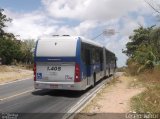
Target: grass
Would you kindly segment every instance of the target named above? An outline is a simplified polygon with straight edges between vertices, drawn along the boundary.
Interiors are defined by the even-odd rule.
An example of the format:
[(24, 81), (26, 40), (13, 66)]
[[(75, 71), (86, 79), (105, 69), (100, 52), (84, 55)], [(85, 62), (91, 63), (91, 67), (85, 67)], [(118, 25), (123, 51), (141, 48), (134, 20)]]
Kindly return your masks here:
[(159, 69), (155, 69), (152, 71), (147, 71), (137, 76), (138, 82), (139, 84), (143, 85), (146, 89), (145, 91), (138, 95), (133, 97), (131, 100), (131, 107), (133, 111), (140, 113), (148, 112), (155, 113), (160, 113), (160, 71)]
[(0, 72), (9, 72), (16, 71), (20, 69), (29, 70), (33, 70), (33, 65), (23, 65), (20, 64), (16, 65), (0, 65)]
[(28, 78), (32, 78), (33, 74), (33, 72), (34, 71), (30, 70), (30, 68), (26, 68), (26, 66), (22, 66), (18, 65), (19, 66), (13, 65), (10, 66), (6, 65), (0, 65), (0, 83), (4, 83), (17, 80), (20, 79)]

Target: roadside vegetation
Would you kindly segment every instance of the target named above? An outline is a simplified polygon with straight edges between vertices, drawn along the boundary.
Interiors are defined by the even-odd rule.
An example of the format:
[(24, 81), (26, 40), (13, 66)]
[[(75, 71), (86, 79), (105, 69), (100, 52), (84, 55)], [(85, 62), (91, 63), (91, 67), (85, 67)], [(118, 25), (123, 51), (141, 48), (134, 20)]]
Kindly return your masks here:
[(143, 112), (160, 113), (160, 70), (155, 69), (155, 70), (151, 71), (153, 72), (148, 71), (144, 72), (137, 76), (138, 80), (137, 79), (137, 84), (140, 85), (144, 86), (146, 89), (145, 91), (138, 95), (133, 97), (131, 100), (131, 107), (133, 111), (141, 113)]
[(7, 23), (13, 21), (9, 18), (6, 18), (8, 17), (4, 14), (4, 10), (0, 8), (0, 83), (3, 83), (20, 79), (29, 78), (31, 78), (33, 74), (31, 68), (32, 70), (33, 64), (33, 49), (35, 45), (35, 41), (32, 39), (17, 39), (15, 35), (14, 34), (5, 32), (4, 29), (5, 28)]
[[(144, 87), (145, 87), (145, 91), (138, 95), (133, 97), (131, 100), (131, 107), (134, 112), (138, 112), (141, 113), (145, 112), (156, 113), (160, 113), (160, 26), (158, 25), (154, 25), (145, 29), (142, 25), (140, 28), (134, 30), (134, 34), (129, 37), (131, 41), (126, 44), (126, 50), (122, 51), (129, 57), (127, 63), (127, 67), (125, 70), (126, 74), (132, 77), (134, 84), (135, 87), (140, 85)], [(159, 4), (154, 4), (153, 6), (152, 2), (146, 1), (145, 1), (156, 14), (156, 16), (158, 23), (159, 24), (160, 22), (160, 13), (159, 8), (160, 8)]]
[(156, 113), (160, 113), (160, 27), (158, 26), (153, 26), (146, 28), (142, 27), (138, 27), (140, 28), (134, 30), (134, 34), (129, 37), (131, 41), (126, 44), (126, 50), (122, 51), (129, 57), (127, 61), (127, 68), (125, 68), (125, 71), (128, 76), (132, 77), (135, 86), (141, 85), (141, 86), (145, 87), (145, 91), (138, 95), (133, 97), (131, 100), (131, 107), (134, 112), (138, 112), (140, 113), (147, 112)]
[(33, 39), (24, 39), (18, 40), (14, 34), (5, 32), (4, 29), (6, 26), (7, 28), (6, 23), (9, 22), (13, 21), (4, 14), (4, 10), (0, 8), (0, 56), (2, 64), (9, 65), (13, 64), (15, 65), (20, 63), (21, 64), (32, 64), (33, 62), (33, 50), (35, 43)]
[(31, 78), (33, 77), (33, 73), (32, 70), (29, 70), (25, 68), (27, 67), (20, 65), (16, 66), (14, 65), (8, 66), (10, 65), (1, 65), (0, 68), (0, 84), (2, 83), (6, 83), (8, 82), (17, 80), (22, 79)]

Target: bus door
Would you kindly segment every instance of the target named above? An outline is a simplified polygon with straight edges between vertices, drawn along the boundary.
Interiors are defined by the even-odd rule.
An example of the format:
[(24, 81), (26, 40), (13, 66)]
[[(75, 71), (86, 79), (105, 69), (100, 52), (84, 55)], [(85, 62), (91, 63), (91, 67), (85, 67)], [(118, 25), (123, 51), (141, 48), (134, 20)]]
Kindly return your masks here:
[(86, 73), (87, 71), (86, 77), (87, 75), (87, 84), (89, 84), (88, 79), (91, 75), (91, 51), (88, 49), (86, 49), (85, 52), (86, 66), (86, 71), (87, 69)]

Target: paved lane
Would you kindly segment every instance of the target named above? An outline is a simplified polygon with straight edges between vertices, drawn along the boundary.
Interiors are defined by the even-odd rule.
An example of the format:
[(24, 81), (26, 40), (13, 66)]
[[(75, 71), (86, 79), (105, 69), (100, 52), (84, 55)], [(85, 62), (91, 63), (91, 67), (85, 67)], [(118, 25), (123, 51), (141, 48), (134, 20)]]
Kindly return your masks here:
[[(42, 118), (45, 118), (49, 116), (53, 118), (57, 119), (57, 118), (61, 118), (65, 113), (68, 112), (77, 102), (84, 98), (85, 96), (87, 96), (89, 92), (92, 92), (101, 85), (101, 83), (103, 83), (105, 80), (103, 80), (97, 84), (95, 88), (92, 89), (89, 89), (85, 91), (79, 92), (78, 91), (63, 91), (63, 90), (35, 90), (31, 92), (26, 93), (18, 96), (16, 96), (12, 98), (10, 98), (2, 101), (0, 101), (0, 112), (3, 112), (3, 113), (12, 113), (13, 111), (14, 113), (38, 113), (30, 116), (34, 116), (35, 119), (37, 117), (37, 119), (39, 119), (39, 117), (42, 117), (42, 113), (45, 113), (45, 115), (43, 115), (43, 116), (47, 116)], [(30, 88), (33, 87), (33, 85), (31, 80), (27, 80), (23, 82), (18, 82), (15, 84), (10, 85), (11, 87), (8, 87), (8, 88), (11, 88), (14, 85), (14, 86), (17, 86), (17, 88), (14, 89), (17, 90), (17, 89), (23, 89), (23, 87), (25, 84), (23, 84), (23, 83), (27, 83), (28, 86), (29, 86)], [(22, 83), (23, 86), (18, 87), (17, 85), (21, 85), (19, 83)], [(5, 91), (3, 91), (3, 93), (1, 91), (3, 90), (0, 90), (1, 94), (5, 95), (3, 93), (5, 93)], [(47, 114), (46, 113), (50, 113), (51, 115)], [(8, 96), (10, 94), (12, 94), (9, 92)], [(24, 88), (29, 89), (27, 87)], [(10, 89), (8, 89), (8, 92)], [(13, 92), (16, 92), (16, 91), (13, 91)], [(7, 88), (6, 86), (5, 88)], [(3, 88), (4, 89), (4, 87)], [(11, 91), (12, 92), (12, 90)]]
[(32, 90), (34, 89), (33, 84), (33, 79), (25, 79), (27, 80), (18, 81), (11, 83), (6, 84), (4, 85), (0, 85), (0, 99), (1, 99), (15, 95), (22, 93), (27, 91)]
[(82, 98), (85, 93), (85, 92), (66, 91), (46, 90), (38, 90), (36, 91), (35, 91), (18, 96), (7, 100), (1, 101), (0, 102), (0, 112), (7, 113), (13, 113), (11, 112), (18, 113), (39, 113), (35, 115), (37, 116), (37, 118), (41, 116), (45, 116), (45, 115), (40, 115), (43, 113), (48, 113), (52, 114), (53, 117), (55, 117), (55, 119), (62, 117), (77, 101), (81, 98)]

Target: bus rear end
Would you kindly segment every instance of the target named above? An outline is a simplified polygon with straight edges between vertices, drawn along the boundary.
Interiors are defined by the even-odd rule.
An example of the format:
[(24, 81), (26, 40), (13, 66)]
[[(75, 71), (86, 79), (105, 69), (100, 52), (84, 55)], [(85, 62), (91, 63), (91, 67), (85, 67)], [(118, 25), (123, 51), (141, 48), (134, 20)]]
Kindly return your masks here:
[(34, 74), (34, 85), (36, 89), (54, 89), (73, 90), (83, 90), (83, 85), (81, 81), (80, 70), (80, 63), (78, 59), (80, 53), (78, 49), (81, 41), (76, 38), (66, 37), (56, 37), (54, 38), (47, 38), (39, 40), (38, 40), (35, 51), (35, 55)]

